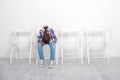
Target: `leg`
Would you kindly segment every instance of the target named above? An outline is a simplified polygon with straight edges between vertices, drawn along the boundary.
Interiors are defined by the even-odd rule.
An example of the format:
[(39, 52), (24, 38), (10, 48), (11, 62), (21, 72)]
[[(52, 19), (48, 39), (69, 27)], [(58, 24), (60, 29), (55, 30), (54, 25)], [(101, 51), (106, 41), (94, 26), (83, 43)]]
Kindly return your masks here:
[(54, 60), (55, 56), (55, 43), (51, 42), (49, 43), (50, 49), (50, 60)]
[(55, 52), (55, 43), (50, 42), (49, 44), (50, 48), (50, 63), (49, 68), (52, 68), (54, 64)]
[(38, 50), (40, 61), (39, 67), (42, 68), (43, 66), (44, 55), (43, 54), (43, 45), (42, 44), (38, 44)]
[(38, 44), (38, 51), (40, 60), (43, 60), (44, 59), (43, 50), (43, 45), (42, 44)]

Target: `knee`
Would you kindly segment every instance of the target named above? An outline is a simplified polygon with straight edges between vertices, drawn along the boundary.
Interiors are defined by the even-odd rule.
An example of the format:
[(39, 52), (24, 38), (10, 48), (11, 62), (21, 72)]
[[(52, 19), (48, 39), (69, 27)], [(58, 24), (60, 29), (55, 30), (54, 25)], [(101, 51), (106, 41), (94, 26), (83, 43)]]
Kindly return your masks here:
[(55, 43), (51, 42), (50, 41), (49, 45), (54, 46), (55, 46)]
[(48, 43), (51, 45), (55, 45), (56, 44), (52, 42)]
[(37, 47), (42, 47), (42, 44), (38, 44)]

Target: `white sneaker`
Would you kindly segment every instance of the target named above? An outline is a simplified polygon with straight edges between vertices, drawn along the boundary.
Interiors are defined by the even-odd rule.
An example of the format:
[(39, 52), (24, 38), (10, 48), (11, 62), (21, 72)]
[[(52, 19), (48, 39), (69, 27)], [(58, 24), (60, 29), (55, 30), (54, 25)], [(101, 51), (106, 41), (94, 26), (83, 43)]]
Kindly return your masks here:
[(54, 62), (54, 60), (51, 60), (50, 63), (49, 68), (53, 68)]
[(43, 60), (40, 60), (39, 67), (42, 68), (43, 66)]

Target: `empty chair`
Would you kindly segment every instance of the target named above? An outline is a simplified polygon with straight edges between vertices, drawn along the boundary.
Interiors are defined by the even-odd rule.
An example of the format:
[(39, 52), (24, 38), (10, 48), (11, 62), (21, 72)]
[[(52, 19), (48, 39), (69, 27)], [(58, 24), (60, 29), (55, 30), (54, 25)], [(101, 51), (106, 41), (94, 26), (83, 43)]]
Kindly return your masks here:
[(74, 59), (72, 58), (77, 59), (81, 59), (81, 63), (83, 64), (83, 55), (82, 46), (82, 42), (81, 31), (77, 30), (79, 29), (75, 29), (71, 28), (73, 29), (69, 28), (61, 28), (61, 41), (60, 45), (61, 49), (61, 63), (62, 65), (65, 57), (65, 56), (71, 58), (69, 59)]
[(12, 63), (12, 59), (14, 54), (16, 53), (16, 56), (15, 56), (17, 60), (18, 56), (18, 51), (17, 51), (19, 47), (24, 48), (22, 49), (29, 48), (29, 65), (31, 62), (31, 57), (33, 46), (33, 31), (28, 29), (17, 29), (13, 32), (12, 41), (12, 46), (10, 60), (10, 65)]
[(86, 30), (86, 41), (87, 47), (86, 45), (87, 49), (87, 52), (88, 64), (90, 64), (90, 59), (93, 58), (106, 58), (109, 65), (109, 36), (108, 31), (107, 31), (104, 29), (92, 29), (90, 30)]

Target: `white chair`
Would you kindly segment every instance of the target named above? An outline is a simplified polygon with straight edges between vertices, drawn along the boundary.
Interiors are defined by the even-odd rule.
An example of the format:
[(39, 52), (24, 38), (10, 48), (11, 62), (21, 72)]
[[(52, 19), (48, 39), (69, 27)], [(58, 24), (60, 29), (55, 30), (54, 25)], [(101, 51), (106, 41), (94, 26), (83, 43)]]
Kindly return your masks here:
[(104, 29), (88, 29), (90, 30), (86, 30), (86, 41), (87, 47), (86, 45), (87, 49), (87, 52), (88, 64), (90, 64), (90, 59), (93, 58), (107, 58), (108, 65), (109, 63), (109, 46), (110, 40), (109, 36), (108, 31), (107, 31)]
[(77, 30), (79, 29), (75, 29), (71, 28), (73, 29), (69, 28), (61, 28), (61, 44), (60, 42), (61, 46), (61, 64), (63, 64), (64, 58), (65, 56), (71, 58), (69, 59), (74, 59), (72, 58), (77, 59), (81, 59), (81, 63), (83, 64), (83, 51), (82, 47), (83, 49), (82, 44), (82, 38), (81, 31)]
[[(16, 52), (16, 61), (18, 57), (17, 55), (18, 55), (18, 53), (17, 50), (20, 45), (23, 49), (26, 48), (26, 46), (29, 46), (30, 48), (29, 48), (30, 53), (29, 53), (29, 65), (31, 63), (31, 54), (32, 54), (32, 49), (33, 49), (33, 31), (28, 29), (17, 29), (13, 32), (13, 36), (12, 36), (12, 49), (11, 48), (10, 65), (12, 63), (12, 58), (13, 58), (14, 52)], [(26, 40), (23, 39), (27, 38)], [(20, 37), (20, 36), (22, 36)], [(23, 36), (24, 36), (24, 37)], [(23, 37), (23, 38), (22, 37)], [(21, 38), (22, 38), (22, 39)]]
[[(35, 38), (34, 42), (35, 40), (34, 44), (35, 42), (35, 47), (34, 48), (36, 55), (36, 66), (38, 64), (39, 58), (38, 50), (37, 45), (38, 45), (37, 41), (37, 37), (39, 33), (40, 28), (39, 28), (34, 31), (35, 33), (36, 38)], [(55, 56), (55, 63), (58, 64), (58, 56), (57, 47), (57, 43), (56, 43)], [(56, 36), (57, 36), (57, 35), (56, 34)]]

